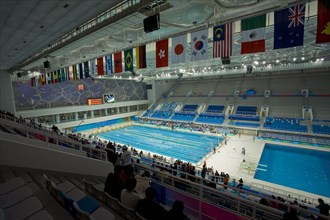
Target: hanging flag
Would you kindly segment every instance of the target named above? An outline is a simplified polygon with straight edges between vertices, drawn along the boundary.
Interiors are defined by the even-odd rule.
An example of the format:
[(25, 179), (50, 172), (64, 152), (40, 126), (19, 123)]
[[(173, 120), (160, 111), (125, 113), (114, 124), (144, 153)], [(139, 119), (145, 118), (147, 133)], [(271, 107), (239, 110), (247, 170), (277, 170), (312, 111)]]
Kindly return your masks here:
[(330, 42), (330, 1), (328, 0), (318, 0), (317, 25), (316, 43), (321, 43)]
[(58, 71), (57, 69), (58, 73), (58, 82), (62, 82), (62, 76), (60, 68)]
[(77, 74), (77, 79), (79, 76), (79, 79), (83, 79), (84, 77), (83, 69), (83, 65), (84, 64), (80, 63), (78, 65), (78, 73), (80, 74)]
[(288, 8), (274, 12), (274, 49), (286, 48), (299, 46), (303, 45), (304, 37), (304, 26), (305, 8), (305, 4), (298, 4), (298, 5)]
[(73, 66), (72, 64), (73, 74), (73, 80), (77, 80), (77, 68), (75, 63)]
[(55, 83), (54, 74), (54, 72), (49, 73), (51, 74), (51, 79), (52, 83)]
[(92, 77), (96, 75), (96, 64), (95, 59), (91, 59), (90, 62), (90, 74)]
[(233, 26), (232, 28), (232, 23), (228, 23), (226, 24), (217, 26), (213, 28), (213, 58), (219, 58), (219, 57), (223, 58), (232, 56), (232, 48), (233, 36), (232, 32)]
[(51, 84), (52, 82), (52, 80), (51, 73), (47, 73), (47, 79), (46, 84)]
[(103, 57), (99, 57), (98, 59), (97, 57), (97, 71), (99, 76), (104, 75), (104, 70)]
[(113, 67), (112, 58), (112, 54), (110, 54), (105, 57), (106, 61), (106, 74), (108, 75), (113, 74)]
[(43, 85), (43, 75), (41, 75), (43, 74), (39, 75), (39, 80), (38, 81), (39, 83), (38, 84), (39, 86)]
[(31, 87), (34, 87), (35, 85), (36, 77), (32, 77), (31, 80)]
[(66, 74), (67, 80), (71, 80), (72, 79), (69, 66), (67, 66), (66, 69)]
[(205, 29), (203, 30), (191, 33), (191, 61), (195, 61), (207, 59), (208, 57), (208, 29)]
[(140, 46), (136, 48), (136, 67), (139, 69), (145, 68), (147, 67), (146, 62), (146, 45), (142, 45), (144, 46)]
[(122, 53), (121, 51), (114, 54), (114, 71), (115, 73), (119, 73), (122, 72), (123, 68), (122, 70)]
[(54, 75), (54, 79), (53, 83), (57, 83), (58, 81), (58, 76), (57, 71), (56, 69), (53, 73)]
[(174, 64), (184, 62), (186, 61), (186, 51), (187, 37), (186, 35), (183, 35), (179, 36), (172, 38), (172, 63)]
[(132, 48), (124, 51), (125, 67), (125, 71), (133, 71), (133, 50)]
[(241, 54), (251, 53), (264, 52), (265, 50), (265, 34), (266, 18), (266, 14), (258, 16), (251, 18), (242, 20), (241, 23), (241, 33), (242, 37), (241, 48)]
[(61, 81), (63, 82), (67, 80), (66, 75), (66, 73), (65, 68), (62, 68), (61, 71), (61, 78), (62, 76)]
[(156, 42), (156, 68), (163, 67), (169, 66), (168, 65), (168, 39), (164, 39), (166, 40), (163, 40)]
[(85, 63), (84, 61), (84, 70), (85, 78), (88, 78), (89, 76), (89, 64), (87, 60)]

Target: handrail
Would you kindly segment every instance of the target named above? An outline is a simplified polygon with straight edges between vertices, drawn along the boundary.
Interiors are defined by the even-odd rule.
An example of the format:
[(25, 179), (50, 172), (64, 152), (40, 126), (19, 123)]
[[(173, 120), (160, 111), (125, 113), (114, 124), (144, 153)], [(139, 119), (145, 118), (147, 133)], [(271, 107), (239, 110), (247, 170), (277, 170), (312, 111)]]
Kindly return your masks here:
[(107, 161), (107, 155), (106, 151), (85, 145), (66, 136), (58, 135), (47, 130), (42, 130), (35, 127), (31, 124), (24, 122), (20, 119), (8, 116), (0, 113), (0, 125), (3, 125), (7, 129), (15, 129), (25, 134), (27, 138), (37, 139), (37, 140), (56, 145), (63, 147), (68, 147), (82, 152), (83, 151), (87, 153), (87, 157), (90, 157), (102, 160)]
[[(199, 202), (204, 201), (209, 203), (219, 208), (224, 209), (223, 204), (228, 204), (224, 207), (231, 210), (230, 211), (245, 217), (256, 219), (261, 213), (265, 214), (273, 219), (281, 219), (284, 212), (291, 209), (297, 210), (300, 214), (300, 219), (311, 215), (330, 219), (330, 218), (320, 215), (317, 209), (308, 205), (307, 209), (294, 205), (269, 198), (244, 190), (238, 189), (229, 185), (225, 186), (229, 189), (225, 190), (224, 191), (222, 183), (217, 183), (217, 188), (215, 189), (205, 185), (212, 182), (212, 181), (188, 174), (179, 170), (175, 170), (178, 174), (177, 176), (173, 176), (170, 172), (164, 172), (164, 170), (146, 165), (135, 163), (134, 165), (140, 170), (147, 170), (153, 174), (152, 182), (159, 184), (165, 187), (193, 197), (198, 198)], [(259, 204), (260, 198), (263, 198), (270, 202), (287, 207), (286, 211)], [(188, 177), (193, 177), (196, 181), (190, 181)], [(307, 204), (300, 203), (303, 205), (307, 205)], [(244, 208), (244, 214), (242, 211)]]

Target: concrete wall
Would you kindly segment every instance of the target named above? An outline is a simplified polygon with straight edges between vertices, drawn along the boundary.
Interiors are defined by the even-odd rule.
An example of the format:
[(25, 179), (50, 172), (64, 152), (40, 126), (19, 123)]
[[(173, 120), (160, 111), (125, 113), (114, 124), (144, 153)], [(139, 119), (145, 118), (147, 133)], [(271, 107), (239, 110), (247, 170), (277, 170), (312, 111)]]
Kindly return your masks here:
[(10, 75), (7, 71), (1, 70), (0, 71), (0, 109), (3, 110), (10, 112), (15, 114), (16, 111), (14, 101), (13, 89)]
[(80, 155), (79, 150), (76, 154), (72, 152), (67, 152), (48, 145), (47, 143), (29, 139), (15, 135), (0, 132), (0, 166), (9, 166), (44, 170), (62, 172), (77, 174), (106, 177), (109, 172), (113, 172), (113, 165), (109, 162), (93, 159)]

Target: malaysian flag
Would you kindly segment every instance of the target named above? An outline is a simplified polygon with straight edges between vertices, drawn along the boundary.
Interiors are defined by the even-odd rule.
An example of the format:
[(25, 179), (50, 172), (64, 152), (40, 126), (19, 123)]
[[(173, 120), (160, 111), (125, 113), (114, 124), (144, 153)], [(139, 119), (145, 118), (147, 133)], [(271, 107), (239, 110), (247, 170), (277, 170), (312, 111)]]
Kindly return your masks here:
[(222, 57), (220, 58), (228, 57), (232, 56), (232, 47), (233, 37), (232, 32), (233, 26), (232, 28), (232, 23), (228, 23), (226, 24), (217, 26), (213, 28), (213, 58), (217, 58)]

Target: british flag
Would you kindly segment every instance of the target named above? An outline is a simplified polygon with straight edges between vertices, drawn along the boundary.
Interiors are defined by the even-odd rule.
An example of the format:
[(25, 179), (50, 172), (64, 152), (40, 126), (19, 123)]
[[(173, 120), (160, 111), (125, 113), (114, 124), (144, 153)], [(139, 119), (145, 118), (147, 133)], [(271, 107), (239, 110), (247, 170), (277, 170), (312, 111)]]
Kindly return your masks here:
[(288, 17), (290, 21), (288, 28), (295, 27), (299, 26), (299, 24), (304, 25), (305, 9), (305, 5), (303, 4), (299, 5), (299, 4), (297, 5), (289, 8), (289, 13), (292, 14)]

